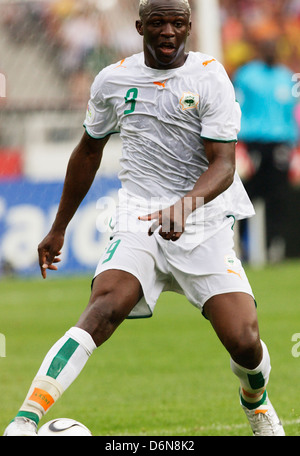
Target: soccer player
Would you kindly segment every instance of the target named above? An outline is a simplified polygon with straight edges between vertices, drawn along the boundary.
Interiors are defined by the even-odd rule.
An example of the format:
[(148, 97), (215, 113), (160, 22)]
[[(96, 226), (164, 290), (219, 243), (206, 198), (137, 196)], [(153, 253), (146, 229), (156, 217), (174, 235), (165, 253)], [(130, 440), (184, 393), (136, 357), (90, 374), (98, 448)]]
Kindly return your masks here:
[(109, 66), (99, 73), (93, 84), (85, 122), (85, 132), (70, 158), (59, 208), (51, 230), (39, 246), (39, 259), (42, 276), (46, 278), (47, 270), (56, 270), (67, 226), (90, 187), (100, 164), (104, 148), (111, 134), (119, 132), (123, 141), (120, 178), (122, 185), (112, 238), (96, 269), (90, 300), (79, 320), (48, 352), (17, 415), (5, 430), (5, 435), (35, 435), (39, 421), (80, 373), (93, 351), (108, 339), (126, 317), (151, 316), (160, 293), (170, 289), (184, 294), (207, 318), (230, 355), (232, 372), (240, 379), (240, 402), (250, 422), (254, 435), (284, 435), (284, 430), (268, 397), (266, 389), (270, 371), (270, 360), (267, 348), (260, 338), (254, 296), (242, 266), (234, 251), (232, 228), (235, 220), (253, 216), (253, 207), (235, 170), (235, 145), (240, 125), (240, 110), (235, 98), (233, 87), (222, 65), (212, 57), (198, 52), (185, 52), (185, 45), (191, 30), (191, 10), (188, 0), (140, 0), (140, 18), (136, 23), (137, 32), (143, 37), (144, 51)]

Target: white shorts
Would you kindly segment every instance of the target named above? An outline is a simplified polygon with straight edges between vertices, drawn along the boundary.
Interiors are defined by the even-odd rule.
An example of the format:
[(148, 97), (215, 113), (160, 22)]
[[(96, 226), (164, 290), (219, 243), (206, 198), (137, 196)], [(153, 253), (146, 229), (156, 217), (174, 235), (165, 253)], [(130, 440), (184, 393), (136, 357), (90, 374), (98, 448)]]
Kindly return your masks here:
[(144, 296), (137, 304), (130, 314), (128, 318), (140, 318), (152, 316), (157, 301), (162, 291), (173, 291), (185, 295), (190, 302), (202, 311), (206, 301), (215, 295), (232, 292), (243, 292), (249, 294), (254, 298), (252, 290), (240, 260), (236, 256), (233, 239), (232, 218), (230, 217), (214, 225), (214, 229), (210, 226), (210, 234), (206, 234), (198, 244), (185, 243), (184, 233), (178, 241), (174, 242), (165, 240), (159, 235), (157, 230), (152, 236), (148, 236), (147, 229), (134, 232), (116, 232), (107, 247), (99, 262), (95, 273), (95, 277), (102, 272), (111, 269), (123, 270), (135, 276), (139, 281), (142, 287)]

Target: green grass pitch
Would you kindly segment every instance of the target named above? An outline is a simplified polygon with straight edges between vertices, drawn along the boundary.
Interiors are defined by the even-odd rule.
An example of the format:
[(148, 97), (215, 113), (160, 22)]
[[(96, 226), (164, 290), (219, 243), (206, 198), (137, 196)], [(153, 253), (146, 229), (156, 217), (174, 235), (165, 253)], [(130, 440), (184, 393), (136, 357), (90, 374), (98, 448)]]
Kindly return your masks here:
[[(238, 399), (238, 380), (230, 371), (229, 356), (216, 337), (208, 322), (184, 297), (167, 292), (160, 297), (153, 318), (125, 321), (108, 342), (94, 353), (81, 374), (60, 400), (50, 411), (42, 423), (56, 417), (69, 417), (79, 420), (89, 427), (94, 435), (119, 436), (243, 436), (252, 435)], [(0, 411), (0, 435), (18, 410), (47, 350), (70, 326), (74, 325), (89, 299), (90, 277), (60, 277), (58, 272), (55, 279), (0, 279), (0, 331), (6, 338), (6, 357), (0, 357), (1, 406)], [(293, 335), (300, 333), (300, 310), (299, 306), (300, 284), (300, 262), (294, 261), (260, 270), (246, 269), (257, 299), (261, 336), (268, 346), (272, 363), (271, 379), (268, 388), (269, 395), (285, 426), (286, 434), (290, 436), (300, 435), (300, 403), (299, 394), (300, 360)]]

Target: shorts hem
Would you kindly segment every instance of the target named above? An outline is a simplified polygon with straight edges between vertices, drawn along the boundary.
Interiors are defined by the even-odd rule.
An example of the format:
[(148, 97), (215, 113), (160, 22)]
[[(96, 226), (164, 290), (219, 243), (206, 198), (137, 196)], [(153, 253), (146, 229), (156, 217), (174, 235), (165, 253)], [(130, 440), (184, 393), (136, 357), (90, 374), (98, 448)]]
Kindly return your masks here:
[(254, 300), (255, 303), (255, 298), (253, 294), (250, 290), (247, 291), (244, 289), (230, 288), (232, 289), (226, 289), (220, 290), (216, 292), (213, 292), (205, 297), (202, 301), (203, 302), (195, 305), (198, 307), (199, 307), (203, 314), (203, 309), (205, 304), (209, 299), (213, 297), (222, 294), (235, 293), (244, 293), (250, 295)]
[[(96, 269), (93, 279), (92, 284), (94, 280), (94, 279), (103, 272), (111, 270), (118, 270), (126, 272), (134, 276), (139, 282), (143, 290), (143, 297), (147, 306), (149, 310), (149, 314), (134, 315), (130, 315), (130, 314), (125, 318), (128, 319), (138, 319), (151, 318), (153, 315), (153, 311), (152, 311), (145, 294), (141, 278), (139, 276), (136, 272), (131, 269), (127, 267), (119, 266), (115, 266), (111, 267), (107, 266), (102, 268), (97, 273), (98, 269)], [(133, 312), (135, 308), (137, 307), (139, 303), (138, 304), (137, 302), (136, 307), (134, 307), (131, 312)], [(154, 302), (153, 306), (154, 308), (155, 304)]]

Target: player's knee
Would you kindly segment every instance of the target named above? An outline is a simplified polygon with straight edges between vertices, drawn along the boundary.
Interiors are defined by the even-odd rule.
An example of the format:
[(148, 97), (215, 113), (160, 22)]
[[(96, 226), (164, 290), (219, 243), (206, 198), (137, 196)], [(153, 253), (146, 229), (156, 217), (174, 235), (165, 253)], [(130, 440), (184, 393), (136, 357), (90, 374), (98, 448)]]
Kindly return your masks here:
[(261, 345), (258, 330), (250, 326), (247, 326), (238, 334), (230, 338), (227, 342), (227, 348), (233, 360), (240, 365), (247, 368), (252, 369), (256, 368), (260, 362), (261, 358)]

